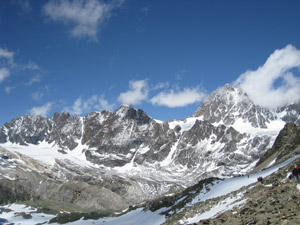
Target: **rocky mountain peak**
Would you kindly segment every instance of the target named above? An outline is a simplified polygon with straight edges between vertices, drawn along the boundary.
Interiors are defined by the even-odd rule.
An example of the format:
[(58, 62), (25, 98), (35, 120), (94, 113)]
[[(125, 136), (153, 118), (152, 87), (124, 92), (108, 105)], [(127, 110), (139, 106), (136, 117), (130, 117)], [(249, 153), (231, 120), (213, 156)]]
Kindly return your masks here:
[(73, 118), (69, 112), (63, 112), (60, 114), (59, 112), (55, 112), (54, 116), (53, 117), (53, 121), (54, 119), (55, 123), (63, 123), (61, 122), (65, 123), (68, 119)]
[(119, 107), (114, 113), (119, 116), (122, 117), (126, 116), (127, 112), (132, 109), (135, 109), (130, 105), (120, 105)]
[(300, 125), (300, 102), (296, 103), (293, 103), (286, 106), (285, 107), (281, 107), (277, 109), (277, 112), (283, 114), (282, 119), (284, 121), (288, 123), (289, 122), (296, 123), (294, 124)]
[(122, 118), (136, 121), (139, 125), (143, 124), (147, 124), (152, 119), (141, 109), (136, 109), (131, 106), (123, 105), (122, 105), (115, 111), (115, 115), (119, 116), (119, 118)]
[(260, 107), (255, 105), (249, 98), (246, 93), (239, 88), (236, 88), (227, 83), (225, 86), (218, 89), (210, 95), (207, 99), (197, 110), (191, 117), (201, 117), (211, 123), (219, 123), (227, 125), (233, 125), (238, 119), (242, 119), (244, 123), (245, 122), (249, 122), (253, 127), (257, 127), (266, 128), (266, 123), (270, 117), (271, 114), (266, 110)]

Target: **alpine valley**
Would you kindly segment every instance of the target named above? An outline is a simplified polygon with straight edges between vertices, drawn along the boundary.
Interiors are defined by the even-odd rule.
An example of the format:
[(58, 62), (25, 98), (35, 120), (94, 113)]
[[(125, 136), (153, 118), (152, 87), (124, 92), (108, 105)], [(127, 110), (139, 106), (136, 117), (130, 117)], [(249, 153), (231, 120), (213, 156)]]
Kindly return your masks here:
[(300, 124), (300, 103), (295, 103), (276, 109), (263, 108), (257, 105), (240, 89), (228, 84), (214, 91), (192, 115), (184, 120), (158, 121), (148, 116), (143, 110), (123, 105), (114, 112), (91, 112), (86, 117), (73, 116), (66, 112), (55, 113), (53, 117), (32, 116), (27, 115), (14, 119), (0, 127), (0, 204), (19, 201), (57, 211), (80, 212), (99, 212), (104, 213), (119, 212), (137, 204), (178, 193), (205, 180), (228, 178), (247, 174), (254, 170), (259, 161), (261, 169), (276, 165), (278, 158), (261, 165), (261, 159), (267, 155), (268, 151), (273, 145), (277, 136), (287, 123)]

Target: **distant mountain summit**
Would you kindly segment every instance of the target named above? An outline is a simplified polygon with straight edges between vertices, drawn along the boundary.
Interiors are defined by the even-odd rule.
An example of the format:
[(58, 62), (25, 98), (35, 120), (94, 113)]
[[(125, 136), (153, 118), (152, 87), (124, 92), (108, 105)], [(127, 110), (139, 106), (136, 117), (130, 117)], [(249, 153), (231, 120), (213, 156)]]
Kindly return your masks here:
[[(119, 185), (122, 191), (116, 194), (124, 197), (130, 194), (134, 186), (140, 195), (131, 197), (130, 203), (152, 198), (177, 189), (195, 184), (202, 179), (210, 177), (226, 177), (243, 174), (252, 170), (260, 158), (273, 144), (279, 132), (287, 122), (293, 122), (300, 125), (300, 104), (293, 104), (274, 110), (261, 107), (257, 105), (240, 89), (227, 84), (211, 94), (195, 113), (185, 120), (175, 120), (160, 122), (150, 117), (142, 110), (122, 105), (114, 112), (103, 111), (89, 113), (86, 117), (73, 116), (66, 112), (53, 114), (55, 116), (49, 118), (27, 115), (14, 119), (0, 127), (0, 145), (11, 151), (16, 151), (29, 156), (58, 170), (63, 174), (71, 169), (65, 166), (74, 164), (84, 172), (87, 167), (96, 171), (101, 170), (101, 172), (95, 174), (95, 179), (102, 179), (107, 176), (109, 181)], [(100, 184), (112, 191), (113, 187), (104, 182)], [(49, 153), (47, 160), (38, 152), (43, 150), (43, 154)], [(36, 153), (28, 150), (32, 148), (37, 148)]]
[(208, 98), (198, 109), (192, 116), (195, 117), (199, 117), (203, 116), (203, 119), (208, 121), (212, 123), (222, 123), (227, 126), (231, 126), (232, 125), (239, 120), (251, 124), (252, 127), (257, 128), (267, 128), (266, 122), (267, 123), (275, 119), (274, 114), (268, 109), (260, 107), (254, 104), (244, 92), (239, 88), (235, 88), (228, 84), (225, 85), (225, 86), (217, 90), (211, 94)]
[(276, 109), (270, 109), (259, 106), (255, 104), (241, 88), (235, 88), (228, 84), (227, 83), (224, 87), (220, 88), (211, 94), (207, 99), (197, 110), (191, 117), (203, 117), (203, 119), (208, 121), (212, 123), (222, 123), (228, 126), (232, 125), (240, 119), (244, 122), (250, 123), (252, 127), (259, 128), (267, 128), (267, 124), (275, 120), (281, 120), (285, 122), (293, 122), (300, 125), (299, 117), (300, 113), (300, 103), (295, 104), (295, 103)]

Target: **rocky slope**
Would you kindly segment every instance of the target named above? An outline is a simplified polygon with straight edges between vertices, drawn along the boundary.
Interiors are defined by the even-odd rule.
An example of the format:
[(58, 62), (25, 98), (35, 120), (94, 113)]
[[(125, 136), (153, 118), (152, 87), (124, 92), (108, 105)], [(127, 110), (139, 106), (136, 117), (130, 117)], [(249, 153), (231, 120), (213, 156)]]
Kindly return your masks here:
[[(195, 224), (199, 225), (210, 224), (252, 224), (299, 224), (300, 220), (299, 210), (300, 210), (299, 204), (300, 198), (300, 184), (286, 178), (286, 174), (290, 173), (291, 166), (288, 166), (278, 172), (264, 179), (262, 184), (258, 183), (237, 192), (231, 194), (233, 197), (242, 191), (244, 194), (243, 198), (247, 200), (242, 205), (238, 205), (232, 209), (218, 215), (214, 218), (202, 220)], [(210, 204), (215, 205), (222, 201), (224, 197), (212, 200), (211, 202), (205, 202), (206, 206)], [(299, 159), (296, 163), (300, 163)]]
[[(2, 189), (8, 190), (12, 187), (20, 187), (13, 190), (22, 190), (28, 194), (30, 199), (37, 200), (66, 202), (76, 206), (81, 206), (85, 210), (118, 210), (148, 199), (152, 199), (165, 194), (183, 189), (194, 184), (203, 179), (211, 177), (228, 177), (245, 173), (253, 169), (259, 159), (272, 145), (280, 130), (287, 121), (299, 123), (300, 108), (298, 103), (275, 110), (265, 109), (254, 104), (242, 90), (226, 85), (213, 93), (200, 107), (196, 112), (184, 121), (177, 120), (162, 122), (149, 117), (144, 111), (130, 106), (121, 106), (114, 112), (103, 111), (90, 113), (84, 117), (75, 117), (66, 112), (58, 113), (49, 118), (25, 115), (9, 122), (0, 127), (0, 145), (10, 151), (2, 150), (4, 158), (11, 153), (12, 161), (5, 161), (8, 169), (1, 169), (0, 174)], [(26, 177), (26, 183), (17, 177)], [(48, 189), (56, 190), (52, 193), (44, 190)], [(32, 189), (39, 189), (33, 194)], [(61, 194), (55, 195), (56, 191)]]

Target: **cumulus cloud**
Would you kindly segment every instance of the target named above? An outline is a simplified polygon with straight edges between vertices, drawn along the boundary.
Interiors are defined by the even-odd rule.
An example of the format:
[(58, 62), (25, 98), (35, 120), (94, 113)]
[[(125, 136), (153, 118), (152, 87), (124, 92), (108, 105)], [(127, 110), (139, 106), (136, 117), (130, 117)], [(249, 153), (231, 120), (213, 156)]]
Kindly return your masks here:
[(197, 87), (195, 88), (185, 88), (185, 89), (181, 91), (177, 91), (172, 89), (167, 91), (163, 91), (161, 92), (150, 100), (153, 105), (165, 106), (173, 108), (176, 107), (182, 107), (199, 102), (203, 101), (205, 99), (206, 95), (206, 94), (201, 88)]
[(122, 4), (123, 0), (115, 0), (108, 3), (97, 0), (60, 0), (56, 1), (52, 0), (46, 4), (43, 9), (45, 15), (49, 17), (52, 21), (62, 22), (71, 26), (71, 35), (75, 37), (88, 37), (92, 39), (97, 40), (97, 34), (100, 28), (110, 17), (113, 9), (117, 7)]
[(111, 111), (112, 110), (114, 106), (113, 104), (109, 104), (107, 100), (105, 100), (103, 96), (94, 95), (88, 99), (85, 100), (80, 97), (77, 99), (75, 101), (71, 107), (66, 107), (62, 110), (65, 111), (67, 111), (71, 113), (72, 114), (79, 115), (90, 112), (90, 111), (95, 110), (99, 111), (103, 110), (107, 110)]
[(36, 115), (47, 116), (49, 113), (51, 109), (52, 105), (53, 104), (49, 102), (44, 105), (39, 107), (34, 107), (29, 111), (31, 115)]
[(249, 70), (242, 74), (234, 83), (234, 86), (241, 87), (256, 104), (265, 107), (276, 108), (294, 102), (298, 102), (300, 99), (300, 78), (295, 75), (292, 70), (295, 69), (300, 71), (300, 50), (297, 50), (293, 45), (287, 45), (285, 48), (277, 50), (269, 56), (264, 65), (260, 66), (257, 70), (253, 71)]
[(140, 104), (140, 103), (148, 98), (148, 92), (149, 92), (147, 80), (140, 80), (136, 81), (132, 80), (134, 81), (130, 81), (129, 86), (129, 90), (120, 94), (118, 98), (118, 102), (122, 103), (120, 104), (131, 105), (135, 105)]

